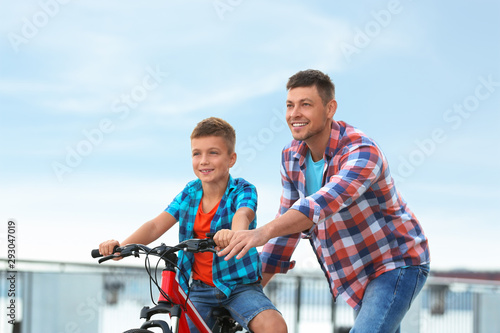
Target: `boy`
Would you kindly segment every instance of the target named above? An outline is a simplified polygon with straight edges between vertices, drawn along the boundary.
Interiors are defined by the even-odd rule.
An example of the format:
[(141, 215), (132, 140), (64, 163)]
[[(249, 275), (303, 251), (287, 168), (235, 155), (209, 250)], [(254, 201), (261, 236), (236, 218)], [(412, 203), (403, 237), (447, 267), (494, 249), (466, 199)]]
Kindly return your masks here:
[[(160, 215), (143, 225), (120, 244), (117, 240), (109, 240), (99, 245), (100, 254), (110, 255), (115, 245), (124, 245), (132, 243), (149, 244), (157, 239), (179, 221), (179, 241), (194, 238), (206, 238), (206, 232), (216, 232), (214, 240), (219, 248), (227, 246), (236, 230), (256, 229), (255, 213), (257, 204), (256, 187), (241, 178), (233, 179), (228, 171), (236, 163), (235, 142), (235, 132), (231, 125), (219, 118), (211, 117), (198, 123), (191, 135), (192, 162), (193, 170), (198, 179), (189, 182), (184, 189)], [(180, 251), (178, 265), (188, 276), (192, 275), (190, 298), (209, 327), (213, 327), (214, 320), (210, 315), (212, 307), (224, 306), (230, 311), (233, 318), (245, 328), (255, 332), (287, 332), (284, 319), (264, 293), (261, 284), (261, 264), (257, 250), (255, 248), (239, 261), (235, 259), (226, 261), (210, 252), (194, 254)], [(187, 292), (189, 282), (182, 273), (177, 276), (181, 286)], [(196, 332), (195, 328), (189, 319), (191, 332)]]

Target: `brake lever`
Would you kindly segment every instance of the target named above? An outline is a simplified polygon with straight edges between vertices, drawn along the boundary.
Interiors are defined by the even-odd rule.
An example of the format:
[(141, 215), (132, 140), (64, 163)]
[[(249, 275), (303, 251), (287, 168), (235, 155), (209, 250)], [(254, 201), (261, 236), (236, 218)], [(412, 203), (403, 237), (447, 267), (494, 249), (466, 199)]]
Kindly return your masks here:
[(190, 239), (180, 243), (178, 246), (179, 247), (188, 252), (210, 252), (217, 253), (217, 251), (209, 245), (209, 239)]
[(219, 252), (214, 248), (207, 248), (205, 249), (199, 250), (199, 252), (211, 252), (216, 254)]
[(110, 255), (103, 257), (98, 260), (99, 265), (100, 264), (108, 260), (109, 260), (122, 257), (121, 255), (111, 254), (113, 255)]
[(198, 245), (199, 241), (196, 241), (192, 239), (188, 239), (178, 244), (175, 248), (181, 249), (186, 251), (189, 252), (193, 252), (198, 250)]
[(216, 254), (219, 252), (214, 248), (218, 245), (216, 245), (214, 240), (213, 239), (215, 235), (215, 233), (206, 233), (207, 238), (203, 241), (205, 241), (208, 243), (214, 243), (212, 244), (207, 244), (208, 247), (207, 248), (202, 250), (201, 252), (211, 252)]

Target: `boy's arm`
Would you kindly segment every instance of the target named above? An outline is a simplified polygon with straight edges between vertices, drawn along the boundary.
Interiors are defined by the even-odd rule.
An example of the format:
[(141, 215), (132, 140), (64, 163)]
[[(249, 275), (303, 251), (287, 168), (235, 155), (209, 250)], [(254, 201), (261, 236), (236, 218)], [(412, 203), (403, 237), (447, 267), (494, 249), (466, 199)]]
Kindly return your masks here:
[(231, 230), (233, 231), (240, 230), (248, 230), (250, 223), (254, 220), (255, 216), (255, 212), (251, 209), (247, 207), (240, 207), (235, 213), (233, 217)]
[(247, 207), (240, 207), (235, 213), (231, 225), (231, 230), (227, 229), (223, 229), (217, 232), (215, 236), (214, 235), (214, 240), (219, 248), (223, 248), (227, 246), (230, 242), (234, 234), (234, 231), (243, 230), (248, 230), (250, 223), (254, 220), (255, 216), (255, 212), (251, 209)]
[(101, 254), (105, 256), (113, 253), (113, 250), (116, 245), (121, 246), (134, 243), (135, 244), (142, 244), (146, 245), (156, 240), (173, 226), (177, 221), (172, 215), (164, 211), (156, 217), (145, 223), (132, 234), (120, 243), (115, 240), (111, 240), (104, 242), (99, 245), (99, 250)]

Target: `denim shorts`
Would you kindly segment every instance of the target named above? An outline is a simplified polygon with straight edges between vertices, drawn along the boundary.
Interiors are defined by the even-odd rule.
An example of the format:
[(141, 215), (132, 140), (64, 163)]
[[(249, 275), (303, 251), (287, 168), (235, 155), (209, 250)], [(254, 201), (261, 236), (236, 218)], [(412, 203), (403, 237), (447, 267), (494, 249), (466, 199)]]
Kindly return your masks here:
[[(248, 325), (251, 320), (262, 311), (271, 309), (278, 311), (268, 297), (264, 294), (262, 285), (258, 282), (252, 284), (238, 285), (228, 297), (218, 289), (202, 282), (196, 280), (192, 282), (189, 297), (194, 304), (200, 314), (210, 328), (214, 328), (215, 320), (211, 315), (212, 308), (217, 307), (224, 307), (230, 312), (232, 317), (244, 328), (249, 331)], [(188, 317), (191, 332), (198, 332), (192, 323)]]

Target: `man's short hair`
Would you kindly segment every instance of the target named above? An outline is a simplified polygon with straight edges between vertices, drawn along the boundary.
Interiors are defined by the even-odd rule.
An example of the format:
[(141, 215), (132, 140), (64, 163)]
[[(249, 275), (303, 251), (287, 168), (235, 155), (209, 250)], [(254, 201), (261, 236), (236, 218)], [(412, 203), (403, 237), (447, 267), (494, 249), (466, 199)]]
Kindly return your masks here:
[(289, 78), (286, 88), (289, 90), (293, 88), (301, 87), (305, 87), (316, 86), (316, 87), (324, 105), (325, 105), (333, 99), (335, 98), (335, 87), (329, 76), (318, 70), (307, 69), (309, 70), (300, 71), (295, 74)]
[(224, 120), (216, 117), (211, 117), (203, 120), (198, 123), (194, 129), (191, 135), (190, 139), (212, 136), (222, 137), (226, 142), (229, 155), (235, 151), (235, 146), (236, 136), (234, 128), (230, 124)]

